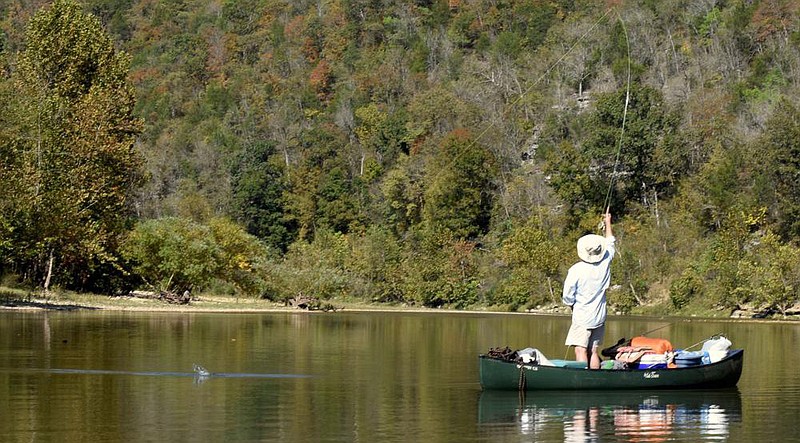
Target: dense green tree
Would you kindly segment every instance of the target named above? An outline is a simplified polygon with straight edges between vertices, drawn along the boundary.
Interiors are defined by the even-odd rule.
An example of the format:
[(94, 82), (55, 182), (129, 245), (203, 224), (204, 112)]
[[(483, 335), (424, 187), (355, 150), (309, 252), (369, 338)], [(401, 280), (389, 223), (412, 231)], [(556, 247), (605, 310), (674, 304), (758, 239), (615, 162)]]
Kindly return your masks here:
[(550, 176), (550, 184), (554, 191), (567, 205), (566, 212), (575, 220), (579, 219), (581, 214), (587, 212), (602, 212), (598, 209), (602, 206), (605, 196), (605, 190), (595, 185), (591, 175), (590, 160), (577, 149), (573, 143), (564, 141), (555, 149), (548, 151), (544, 168), (545, 172)]
[(244, 148), (235, 165), (233, 172), (233, 201), (237, 217), (244, 225), (248, 232), (281, 251), (285, 251), (291, 242), (294, 228), (286, 221), (284, 214), (284, 200), (287, 186), (283, 169), (280, 160), (276, 161), (274, 144), (267, 142), (257, 142)]
[(800, 109), (789, 100), (780, 100), (767, 124), (763, 135), (754, 148), (756, 152), (755, 158), (758, 162), (758, 191), (764, 202), (770, 202), (770, 214), (777, 224), (776, 232), (786, 240), (800, 238)]
[(381, 184), (381, 191), (384, 207), (384, 217), (387, 224), (393, 229), (396, 234), (402, 234), (421, 221), (421, 217), (424, 198), (424, 177), (419, 156), (411, 157), (401, 154), (394, 168), (387, 172)]
[(14, 247), (3, 255), (3, 260), (24, 277), (47, 288), (55, 275), (59, 284), (84, 288), (99, 287), (102, 273), (108, 273), (115, 262), (115, 251), (119, 237), (125, 230), (129, 214), (129, 197), (141, 179), (141, 159), (132, 147), (142, 123), (133, 116), (134, 92), (127, 79), (129, 58), (124, 52), (119, 52), (96, 18), (83, 13), (79, 5), (71, 0), (58, 0), (32, 17), (26, 32), (26, 46), (11, 79), (16, 90), (3, 112), (10, 123), (4, 148), (9, 166), (4, 172), (4, 179), (18, 182), (17, 193), (7, 196), (12, 200), (0, 216), (6, 225), (12, 225)]
[(350, 237), (351, 252), (347, 261), (346, 268), (355, 276), (354, 294), (368, 300), (387, 302), (404, 301), (405, 295), (402, 290), (402, 279), (401, 275), (402, 265), (402, 253), (401, 244), (391, 232), (384, 228), (377, 226), (372, 226), (362, 235)]
[[(548, 170), (559, 175), (553, 182), (556, 190), (573, 207), (605, 210), (604, 205), (610, 204), (617, 213), (627, 206), (638, 203), (648, 207), (655, 195), (674, 191), (671, 187), (679, 172), (669, 166), (682, 164), (669, 155), (657, 156), (657, 152), (670, 153), (666, 133), (675, 126), (667, 112), (660, 93), (652, 88), (633, 84), (631, 88), (629, 98), (625, 87), (612, 93), (599, 95), (585, 123), (579, 146), (563, 156), (556, 150), (549, 160)], [(684, 155), (679, 150), (672, 155)]]
[(494, 203), (493, 190), (496, 171), (496, 163), (492, 154), (482, 146), (465, 130), (456, 130), (451, 133), (441, 142), (428, 169), (428, 183), (425, 194), (425, 205), (423, 211), (423, 220), (432, 227), (444, 229), (450, 232), (457, 238), (465, 239), (474, 238), (487, 232), (490, 224), (492, 207)]
[(478, 302), (480, 284), (477, 268), (480, 253), (474, 241), (456, 238), (451, 231), (435, 226), (423, 225), (410, 232), (406, 241), (408, 245), (402, 258), (399, 282), (404, 298), (410, 302), (429, 307), (465, 307)]
[[(24, 209), (24, 193), (23, 183), (19, 181), (17, 169), (20, 165), (16, 149), (13, 144), (15, 119), (7, 112), (0, 111), (0, 188), (4, 190), (4, 198), (0, 199), (0, 255), (0, 274), (5, 266), (13, 265), (13, 261), (2, 257), (7, 255), (12, 250), (16, 241), (14, 233), (14, 220), (18, 219)], [(0, 99), (4, 103), (12, 103), (15, 92), (13, 83), (3, 78), (0, 82)]]
[(215, 218), (204, 224), (181, 218), (165, 218), (139, 222), (123, 243), (122, 254), (134, 273), (141, 278), (148, 287), (160, 291), (171, 291), (180, 293), (187, 291), (197, 292), (207, 288), (215, 278), (234, 285), (243, 295), (260, 295), (265, 286), (262, 276), (264, 271), (261, 263), (266, 256), (266, 251), (258, 240), (227, 219)]
[(305, 132), (302, 136), (300, 150), (300, 159), (298, 166), (288, 170), (290, 192), (287, 196), (286, 208), (290, 223), (298, 224), (299, 230), (299, 237), (303, 239), (312, 236), (316, 228), (326, 228), (341, 232), (347, 232), (353, 223), (357, 223), (360, 217), (358, 210), (360, 191), (353, 163), (348, 163), (346, 143), (341, 132), (331, 127), (321, 127)]
[(742, 147), (732, 146), (727, 149), (718, 147), (696, 175), (686, 181), (685, 190), (681, 196), (691, 202), (690, 205), (698, 223), (710, 231), (715, 231), (720, 229), (729, 215), (737, 210), (748, 206), (742, 197), (743, 185), (738, 174), (745, 168), (746, 159), (745, 155), (746, 151)]
[(358, 205), (356, 180), (352, 179), (342, 167), (334, 167), (322, 176), (317, 193), (317, 212), (316, 219), (321, 225), (332, 229), (338, 232), (347, 232), (359, 221)]
[(368, 105), (357, 109), (354, 113), (360, 123), (354, 130), (363, 148), (370, 152), (375, 153), (382, 165), (391, 166), (401, 153), (408, 153), (408, 143), (405, 126), (406, 120), (405, 112), (401, 111), (390, 113), (383, 111), (373, 102)]
[(117, 39), (126, 40), (131, 37), (132, 28), (126, 17), (130, 10), (133, 0), (89, 0), (85, 2), (85, 6), (91, 14), (99, 18), (106, 27)]
[(560, 298), (560, 286), (558, 275), (563, 255), (549, 233), (544, 230), (536, 219), (532, 218), (523, 226), (513, 229), (508, 237), (504, 241), (498, 255), (504, 265), (503, 269), (506, 276), (493, 296), (494, 302), (507, 305), (514, 310), (524, 306), (536, 306), (545, 303), (557, 303)]
[(673, 283), (671, 289), (671, 301), (677, 308), (683, 307), (693, 302), (706, 307), (721, 310), (731, 310), (749, 303), (755, 299), (755, 293), (750, 286), (750, 279), (753, 269), (753, 259), (752, 246), (760, 241), (760, 230), (765, 222), (764, 211), (759, 209), (753, 212), (737, 209), (731, 211), (721, 224), (720, 229), (711, 236), (706, 247), (699, 251), (696, 258)]
[(347, 258), (350, 247), (346, 234), (334, 232), (324, 227), (316, 230), (312, 241), (302, 238), (292, 244), (282, 260), (272, 263), (268, 271), (270, 289), (267, 294), (269, 298), (277, 300), (287, 300), (298, 295), (304, 295), (317, 297), (325, 299), (337, 296), (347, 295), (352, 292), (352, 283), (347, 270)]

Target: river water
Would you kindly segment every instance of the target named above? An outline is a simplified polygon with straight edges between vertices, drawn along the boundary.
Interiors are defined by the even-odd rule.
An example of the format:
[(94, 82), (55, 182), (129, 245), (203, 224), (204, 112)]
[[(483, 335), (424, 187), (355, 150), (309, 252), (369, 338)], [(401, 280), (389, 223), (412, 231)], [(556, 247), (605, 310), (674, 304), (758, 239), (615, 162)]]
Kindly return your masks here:
[[(669, 339), (677, 348), (689, 346), (720, 332), (745, 351), (744, 373), (736, 390), (675, 392), (531, 393), (522, 398), (516, 393), (482, 392), (478, 379), (477, 356), (492, 347), (535, 347), (551, 358), (565, 358), (563, 340), (569, 326), (568, 317), (503, 314), (431, 313), (275, 313), (253, 314), (100, 312), (0, 312), (0, 441), (7, 442), (316, 441), (347, 442), (411, 441), (787, 441), (800, 439), (797, 426), (800, 415), (800, 324), (615, 317), (607, 323), (606, 342), (667, 326), (649, 335)], [(193, 365), (204, 367), (211, 375), (199, 375)]]

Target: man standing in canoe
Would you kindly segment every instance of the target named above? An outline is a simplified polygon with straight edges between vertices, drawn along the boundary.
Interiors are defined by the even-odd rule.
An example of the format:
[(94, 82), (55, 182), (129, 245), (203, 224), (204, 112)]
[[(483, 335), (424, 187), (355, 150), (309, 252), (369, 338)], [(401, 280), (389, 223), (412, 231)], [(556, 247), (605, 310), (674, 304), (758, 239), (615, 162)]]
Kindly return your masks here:
[(611, 226), (611, 213), (604, 214), (605, 236), (591, 234), (581, 237), (577, 243), (577, 253), (581, 260), (570, 268), (564, 283), (562, 302), (572, 308), (572, 324), (565, 342), (566, 346), (575, 346), (576, 361), (588, 362), (591, 369), (599, 369), (600, 365), (599, 347), (603, 338), (607, 310), (605, 293), (610, 284), (610, 265), (615, 253), (615, 240)]

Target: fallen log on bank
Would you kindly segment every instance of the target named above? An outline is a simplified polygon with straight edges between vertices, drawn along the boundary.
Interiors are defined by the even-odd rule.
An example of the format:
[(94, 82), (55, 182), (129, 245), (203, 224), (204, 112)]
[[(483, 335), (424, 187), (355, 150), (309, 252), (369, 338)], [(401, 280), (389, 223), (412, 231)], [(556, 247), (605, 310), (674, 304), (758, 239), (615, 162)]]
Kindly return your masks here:
[(298, 295), (287, 300), (287, 305), (300, 309), (312, 311), (320, 310), (326, 312), (335, 312), (344, 308), (337, 308), (329, 303), (322, 303), (317, 297), (309, 296), (302, 294), (298, 294)]
[(131, 291), (129, 295), (136, 298), (151, 299), (164, 301), (170, 304), (189, 304), (191, 300), (191, 293), (187, 290), (182, 294), (178, 294), (172, 291), (159, 290), (161, 291)]

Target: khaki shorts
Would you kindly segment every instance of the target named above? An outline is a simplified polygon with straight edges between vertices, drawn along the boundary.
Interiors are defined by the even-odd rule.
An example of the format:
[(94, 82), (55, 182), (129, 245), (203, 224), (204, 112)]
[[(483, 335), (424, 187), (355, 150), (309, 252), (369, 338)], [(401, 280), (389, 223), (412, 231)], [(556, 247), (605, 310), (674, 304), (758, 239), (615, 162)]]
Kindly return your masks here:
[(578, 346), (593, 350), (599, 347), (602, 342), (605, 330), (604, 325), (602, 325), (594, 329), (588, 329), (582, 326), (572, 324), (566, 339), (565, 345), (570, 346)]

